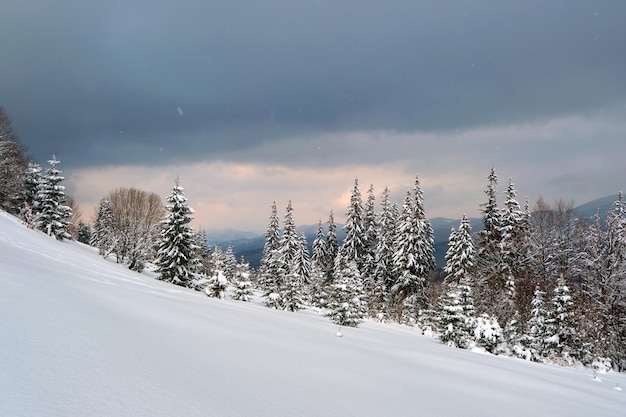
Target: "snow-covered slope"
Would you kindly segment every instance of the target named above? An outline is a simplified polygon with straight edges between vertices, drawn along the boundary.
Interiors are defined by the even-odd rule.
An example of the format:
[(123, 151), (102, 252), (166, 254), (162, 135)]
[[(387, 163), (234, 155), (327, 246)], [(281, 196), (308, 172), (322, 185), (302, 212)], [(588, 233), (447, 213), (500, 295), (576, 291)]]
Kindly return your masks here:
[(614, 373), (600, 375), (602, 382), (594, 381), (589, 370), (552, 367), (507, 358), (487, 356), (444, 346), (405, 327), (367, 322), (357, 329), (342, 329), (343, 338), (335, 337), (338, 328), (311, 310), (295, 313), (272, 310), (253, 303), (210, 299), (202, 294), (157, 281), (146, 274), (136, 274), (99, 257), (92, 249), (74, 242), (59, 242), (24, 227), (11, 217), (0, 212), (0, 416), (378, 416), (622, 416), (626, 411), (626, 392), (615, 389), (617, 384), (626, 388), (626, 375)]

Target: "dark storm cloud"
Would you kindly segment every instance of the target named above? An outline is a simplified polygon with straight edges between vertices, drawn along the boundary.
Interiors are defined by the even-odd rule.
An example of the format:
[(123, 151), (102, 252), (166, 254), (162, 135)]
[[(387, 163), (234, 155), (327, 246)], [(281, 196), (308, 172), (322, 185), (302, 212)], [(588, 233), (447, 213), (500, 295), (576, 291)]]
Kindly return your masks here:
[(269, 1), (105, 1), (85, 2), (39, 0), (4, 6), (0, 19), (0, 103), (6, 107), (24, 141), (41, 160), (53, 152), (60, 154), (65, 164), (79, 165), (196, 160), (224, 157), (224, 152), (240, 150), (281, 138), (345, 131), (383, 130), (428, 132), (520, 123), (580, 113), (592, 113), (626, 102), (626, 55), (624, 51), (626, 3), (615, 1), (555, 1), (517, 2), (477, 1)]

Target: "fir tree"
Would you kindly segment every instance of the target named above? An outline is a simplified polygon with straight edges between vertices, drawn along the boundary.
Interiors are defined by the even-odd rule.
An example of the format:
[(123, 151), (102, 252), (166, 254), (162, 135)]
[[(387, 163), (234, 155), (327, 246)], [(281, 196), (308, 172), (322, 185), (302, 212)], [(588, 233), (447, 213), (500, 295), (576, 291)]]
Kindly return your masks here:
[(394, 275), (394, 253), (396, 229), (396, 221), (397, 217), (394, 211), (394, 206), (390, 200), (387, 186), (382, 195), (378, 224), (375, 253), (375, 270), (374, 272), (380, 291), (378, 298), (373, 300), (386, 310), (390, 299), (392, 286), (395, 282)]
[(59, 184), (64, 180), (60, 170), (56, 167), (60, 162), (54, 154), (49, 162), (49, 166), (38, 187), (38, 191), (36, 200), (34, 204), (34, 209), (38, 217), (38, 229), (44, 232), (50, 236), (53, 236), (59, 240), (72, 238), (66, 230), (70, 225), (68, 219), (72, 216), (71, 208), (62, 204), (67, 200), (64, 191), (65, 187)]
[(89, 224), (79, 220), (77, 236), (77, 241), (85, 244), (90, 245), (92, 238), (92, 233), (91, 228)]
[(472, 274), (475, 264), (475, 251), (471, 231), (471, 227), (467, 217), (464, 213), (458, 232), (453, 229), (450, 234), (448, 248), (445, 259), (446, 263), (444, 270), (446, 274), (446, 282), (451, 283), (472, 282), (473, 278)]
[(176, 183), (170, 195), (166, 200), (166, 209), (169, 213), (161, 223), (162, 227), (158, 247), (156, 265), (160, 280), (173, 283), (182, 286), (192, 286), (198, 266), (198, 260), (195, 256), (197, 251), (194, 242), (194, 232), (188, 225), (192, 219), (190, 215), (194, 213), (193, 209), (187, 205), (187, 199), (184, 194), (184, 189), (177, 178)]
[(531, 303), (531, 315), (528, 323), (529, 333), (524, 344), (526, 345), (530, 352), (531, 360), (539, 362), (543, 360), (546, 353), (547, 325), (548, 311), (546, 310), (544, 298), (545, 294), (538, 286), (535, 290), (533, 299)]
[(235, 280), (235, 276), (237, 267), (237, 260), (234, 254), (233, 246), (229, 245), (225, 253), (223, 258), (224, 264), (224, 269), (223, 271), (226, 278), (229, 282), (233, 282)]
[(313, 305), (317, 307), (325, 307), (327, 296), (325, 289), (326, 274), (327, 270), (328, 248), (321, 219), (320, 218), (318, 225), (312, 247), (311, 268), (311, 280), (310, 297)]
[(578, 357), (578, 344), (574, 312), (574, 305), (570, 291), (563, 277), (559, 277), (551, 302), (552, 307), (546, 325), (546, 333), (548, 337), (546, 340), (546, 356), (553, 359), (559, 358), (570, 364)]
[(332, 275), (334, 270), (335, 262), (339, 252), (339, 246), (334, 217), (332, 209), (329, 216), (326, 238), (328, 252), (327, 257), (325, 262), (326, 266), (326, 271), (327, 277), (326, 279), (327, 283), (332, 282)]
[(271, 207), (271, 212), (268, 225), (263, 252), (260, 264), (260, 286), (265, 291), (273, 291), (276, 286), (275, 279), (277, 275), (277, 271), (278, 259), (274, 259), (278, 256), (280, 245), (280, 226), (276, 203), (274, 202)]
[(365, 260), (365, 256), (367, 251), (366, 236), (364, 226), (364, 209), (361, 195), (358, 184), (358, 179), (355, 179), (355, 182), (351, 197), (350, 204), (346, 213), (346, 222), (344, 229), (346, 232), (346, 236), (339, 250), (338, 258), (340, 256), (345, 263), (354, 262), (359, 269), (359, 276), (363, 272), (363, 268)]
[(343, 326), (356, 327), (366, 315), (366, 307), (357, 264), (353, 261), (345, 261), (341, 259), (337, 266), (336, 277), (336, 282), (333, 284), (328, 305), (329, 312), (327, 314), (333, 323)]
[(232, 297), (235, 301), (236, 300), (247, 302), (251, 301), (253, 296), (250, 267), (242, 258), (241, 262), (237, 264), (236, 272), (234, 280), (234, 287)]
[(482, 314), (475, 319), (474, 338), (476, 345), (482, 347), (488, 352), (494, 354), (498, 354), (502, 352), (501, 345), (503, 342), (503, 332), (496, 317), (485, 314)]
[(100, 201), (94, 223), (94, 232), (92, 235), (91, 245), (97, 247), (100, 255), (106, 257), (112, 252), (115, 245), (113, 235), (114, 219), (112, 202), (109, 199), (105, 198)]
[(473, 339), (475, 325), (474, 316), (474, 305), (470, 287), (467, 285), (458, 285), (452, 284), (442, 303), (441, 308), (442, 312), (440, 320), (441, 333), (438, 339), (443, 343), (449, 346), (461, 348), (468, 348)]
[(392, 289), (396, 313), (400, 312), (401, 319), (404, 312), (397, 309), (416, 312), (427, 307), (427, 299), (426, 288), (427, 278), (434, 269), (435, 264), (434, 253), (434, 234), (431, 226), (425, 216), (422, 193), (418, 178), (416, 178), (415, 186), (412, 192), (407, 191), (402, 210), (397, 226), (397, 234), (395, 243), (394, 262), (394, 272), (396, 279)]

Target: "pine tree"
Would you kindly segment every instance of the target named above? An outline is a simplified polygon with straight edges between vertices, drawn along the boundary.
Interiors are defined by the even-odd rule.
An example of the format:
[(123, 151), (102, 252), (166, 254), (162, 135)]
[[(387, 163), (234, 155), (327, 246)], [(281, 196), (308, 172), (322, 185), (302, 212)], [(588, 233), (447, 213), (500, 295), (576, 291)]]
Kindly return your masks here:
[(265, 264), (268, 262), (272, 254), (275, 250), (279, 249), (280, 245), (280, 227), (279, 220), (276, 203), (274, 201), (271, 207), (271, 213), (268, 226), (266, 233), (266, 237), (262, 256), (261, 261), (261, 269), (263, 269)]
[(473, 282), (473, 272), (475, 265), (475, 250), (472, 237), (471, 226), (466, 215), (464, 214), (461, 221), (458, 232), (452, 229), (449, 239), (448, 250), (445, 257), (446, 263), (444, 270), (446, 274), (446, 282), (451, 283), (459, 283), (464, 282), (468, 283)]
[(553, 358), (551, 359), (560, 358), (570, 365), (578, 356), (578, 351), (579, 347), (577, 337), (575, 318), (574, 305), (570, 291), (563, 277), (559, 277), (551, 302), (552, 307), (546, 322), (546, 332), (548, 336), (546, 340), (546, 356)]
[(332, 275), (334, 270), (335, 262), (339, 252), (339, 246), (334, 217), (332, 209), (329, 216), (327, 232), (326, 236), (326, 240), (328, 252), (325, 264), (326, 264), (326, 272), (327, 276), (326, 280), (327, 284), (332, 283)]
[(29, 161), (24, 176), (24, 201), (20, 211), (20, 217), (24, 223), (30, 228), (36, 228), (39, 220), (39, 216), (34, 209), (34, 205), (36, 201), (40, 186), (43, 180), (43, 176), (41, 166), (33, 161)]
[[(422, 193), (418, 178), (416, 178), (415, 186), (412, 192), (407, 191), (400, 217), (397, 224), (397, 234), (395, 243), (394, 262), (394, 272), (396, 279), (392, 289), (397, 317), (403, 319), (402, 315), (415, 314), (427, 307), (426, 283), (429, 276), (435, 267), (434, 248), (434, 234), (431, 226), (425, 216)], [(416, 319), (416, 317), (404, 317), (404, 319)]]
[(158, 247), (156, 265), (160, 280), (173, 283), (177, 285), (190, 287), (193, 283), (198, 265), (198, 260), (196, 256), (196, 248), (194, 242), (194, 232), (188, 224), (193, 220), (190, 215), (194, 213), (193, 209), (187, 205), (187, 199), (184, 194), (184, 189), (177, 178), (176, 183), (167, 199), (166, 209), (169, 213), (161, 223), (162, 227)]
[(100, 255), (106, 257), (112, 252), (115, 245), (113, 234), (114, 221), (113, 208), (112, 203), (109, 199), (105, 198), (100, 200), (94, 223), (94, 232), (92, 235), (91, 245), (97, 247)]
[(360, 277), (363, 272), (367, 250), (367, 245), (364, 221), (364, 209), (361, 195), (358, 184), (358, 179), (355, 179), (355, 182), (351, 197), (350, 204), (346, 213), (346, 225), (343, 227), (346, 232), (346, 236), (339, 250), (338, 258), (340, 256), (345, 263), (354, 262), (358, 267)]
[(379, 298), (373, 301), (381, 305), (381, 310), (387, 310), (390, 299), (392, 286), (395, 282), (394, 267), (394, 253), (396, 230), (396, 223), (397, 217), (394, 210), (394, 206), (390, 200), (390, 193), (388, 188), (386, 187), (382, 195), (378, 224), (375, 252), (375, 269), (374, 273), (380, 290)]
[(325, 289), (328, 253), (328, 248), (321, 219), (320, 218), (318, 225), (312, 247), (311, 268), (311, 280), (310, 297), (313, 306), (320, 307), (325, 307), (327, 296)]
[(53, 236), (59, 240), (72, 238), (66, 230), (70, 225), (69, 219), (72, 213), (70, 207), (62, 204), (67, 200), (64, 191), (65, 187), (59, 184), (64, 180), (60, 170), (56, 167), (60, 162), (54, 154), (49, 162), (49, 166), (38, 187), (38, 191), (34, 207), (34, 209), (38, 217), (38, 229), (44, 232), (50, 236)]
[(92, 236), (91, 228), (89, 224), (79, 220), (77, 236), (77, 241), (88, 245), (90, 244), (92, 239), (91, 234)]
[(545, 356), (547, 333), (547, 325), (548, 311), (546, 310), (544, 298), (545, 294), (538, 286), (534, 293), (534, 297), (531, 303), (531, 315), (528, 323), (529, 333), (525, 343), (530, 352), (531, 360), (538, 362), (542, 362)]
[(263, 253), (260, 265), (260, 286), (264, 293), (264, 297), (266, 298), (272, 295), (272, 299), (278, 297), (279, 277), (281, 276), (280, 247), (280, 227), (276, 203), (274, 202), (271, 207), (271, 212), (268, 225)]
[(321, 219), (320, 219), (318, 223), (314, 240), (312, 246), (312, 258), (311, 256), (312, 269), (315, 271), (321, 271), (325, 272), (326, 266), (324, 262), (328, 254), (328, 248)]
[(341, 326), (357, 327), (366, 315), (366, 308), (360, 274), (355, 261), (345, 261), (341, 259), (337, 266), (336, 277), (336, 281), (333, 285), (329, 300), (327, 317), (331, 319), (332, 322)]
[(463, 284), (459, 285), (451, 284), (442, 303), (441, 308), (442, 312), (440, 320), (441, 333), (438, 339), (443, 343), (449, 346), (461, 348), (468, 348), (473, 340), (475, 324), (475, 318), (474, 305), (470, 287)]
[(583, 292), (593, 310), (588, 313), (590, 317), (595, 317), (598, 322), (598, 330), (601, 335), (595, 342), (596, 356), (602, 356), (610, 358), (616, 370), (626, 370), (626, 321), (622, 318), (626, 316), (626, 239), (626, 210), (621, 191), (607, 215), (606, 226), (606, 231), (603, 230), (598, 212), (596, 212), (595, 219), (586, 236), (587, 241), (586, 248), (583, 258), (583, 280), (582, 284)]
[(237, 267), (237, 260), (234, 254), (233, 246), (229, 245), (225, 253), (223, 258), (224, 264), (224, 269), (223, 271), (226, 278), (229, 282), (233, 282), (235, 280), (235, 276)]
[(306, 237), (303, 232), (299, 237), (296, 253), (287, 268), (288, 272), (286, 276), (285, 282), (281, 292), (281, 296), (284, 309), (290, 311), (297, 311), (305, 307), (307, 301), (306, 296), (307, 291), (306, 288), (310, 281), (310, 272), (311, 268), (307, 245)]
[(475, 321), (474, 338), (476, 345), (483, 348), (488, 352), (494, 354), (502, 353), (503, 332), (498, 322), (497, 317), (484, 314), (479, 315)]
[(483, 230), (479, 233), (478, 256), (485, 259), (485, 261), (489, 261), (494, 255), (499, 253), (499, 246), (501, 238), (502, 221), (501, 214), (497, 204), (497, 195), (496, 188), (498, 180), (495, 169), (493, 166), (487, 178), (488, 184), (485, 194), (487, 195), (487, 201), (481, 204), (482, 219), (483, 225)]
[(248, 263), (244, 262), (243, 257), (237, 265), (234, 281), (234, 287), (232, 297), (232, 299), (247, 302), (251, 302), (253, 294), (252, 287), (250, 267)]

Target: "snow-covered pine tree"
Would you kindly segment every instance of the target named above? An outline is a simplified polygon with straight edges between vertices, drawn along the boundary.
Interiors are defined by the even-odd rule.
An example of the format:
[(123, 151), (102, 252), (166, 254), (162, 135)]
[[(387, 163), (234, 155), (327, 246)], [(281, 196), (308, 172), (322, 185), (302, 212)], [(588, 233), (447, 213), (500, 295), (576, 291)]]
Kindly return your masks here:
[(326, 316), (330, 318), (332, 322), (341, 326), (356, 327), (362, 321), (366, 314), (366, 308), (360, 274), (356, 262), (341, 259), (336, 266), (336, 280), (332, 287), (329, 299), (328, 308), (329, 310)]
[(375, 252), (375, 269), (374, 274), (381, 290), (377, 297), (369, 301), (380, 305), (380, 310), (387, 312), (388, 306), (390, 302), (391, 291), (392, 287), (395, 282), (394, 269), (394, 260), (396, 228), (396, 222), (397, 218), (394, 206), (390, 200), (390, 194), (389, 190), (386, 186), (381, 197), (380, 211), (378, 217), (378, 223)]
[(159, 239), (156, 263), (157, 267), (158, 279), (182, 286), (191, 286), (194, 280), (198, 265), (198, 260), (196, 256), (196, 248), (194, 242), (194, 232), (188, 224), (192, 221), (191, 215), (195, 212), (188, 206), (187, 199), (184, 194), (184, 189), (180, 184), (180, 180), (177, 178), (171, 194), (166, 198), (168, 215), (161, 223), (161, 231)]
[(534, 297), (531, 303), (531, 314), (528, 324), (529, 332), (527, 336), (523, 337), (522, 342), (530, 352), (530, 359), (537, 362), (542, 362), (545, 356), (546, 340), (548, 336), (547, 333), (547, 324), (548, 312), (545, 306), (545, 292), (538, 287), (534, 291)]
[(24, 201), (19, 214), (22, 220), (26, 226), (32, 229), (37, 228), (38, 216), (34, 208), (34, 205), (39, 191), (39, 187), (42, 182), (42, 170), (40, 165), (30, 160), (24, 173)]
[(320, 307), (324, 307), (327, 299), (327, 294), (325, 289), (326, 273), (327, 268), (326, 264), (326, 260), (328, 256), (328, 248), (321, 219), (320, 218), (316, 231), (315, 238), (312, 245), (311, 270), (310, 298), (313, 306)]
[(364, 221), (364, 209), (361, 195), (358, 183), (358, 179), (355, 179), (354, 187), (351, 196), (350, 204), (346, 213), (346, 222), (344, 229), (346, 232), (346, 236), (339, 250), (338, 258), (339, 256), (346, 264), (353, 261), (358, 266), (360, 279), (362, 279), (362, 274), (366, 259), (367, 245)]
[(273, 259), (278, 256), (280, 245), (280, 226), (276, 203), (273, 202), (269, 219), (269, 223), (266, 231), (265, 242), (259, 269), (260, 279), (259, 285), (264, 292), (268, 291), (273, 292), (276, 288), (276, 282), (277, 270), (275, 269), (277, 266), (277, 259)]
[(473, 275), (475, 264), (475, 250), (472, 235), (471, 226), (466, 215), (464, 214), (461, 221), (458, 232), (452, 229), (449, 239), (448, 250), (445, 257), (446, 263), (444, 270), (446, 277), (445, 279), (447, 283), (456, 283), (458, 284), (462, 282), (473, 283), (474, 279)]
[(233, 246), (229, 245), (225, 253), (223, 258), (224, 264), (224, 274), (229, 282), (234, 282), (237, 266), (237, 260), (234, 254)]
[(498, 354), (502, 352), (503, 332), (498, 322), (497, 317), (484, 314), (479, 315), (475, 321), (474, 338), (476, 345), (483, 348), (488, 352), (494, 354)]
[(496, 188), (498, 180), (495, 169), (493, 166), (487, 178), (488, 184), (485, 192), (488, 201), (481, 203), (481, 209), (483, 226), (483, 230), (478, 233), (478, 256), (486, 260), (490, 260), (494, 254), (498, 254), (501, 237), (501, 227), (502, 223), (501, 214), (497, 204), (497, 193)]
[(253, 292), (252, 287), (250, 265), (244, 261), (243, 256), (241, 260), (237, 265), (236, 272), (234, 280), (234, 285), (232, 297), (235, 300), (243, 301), (248, 302), (252, 300)]
[(568, 364), (572, 364), (578, 357), (580, 347), (577, 338), (574, 305), (570, 290), (563, 277), (558, 278), (557, 285), (554, 289), (554, 294), (551, 300), (551, 307), (546, 324), (546, 333), (548, 336), (546, 340), (546, 357), (552, 360), (563, 361)]
[(595, 311), (587, 313), (589, 317), (595, 317), (599, 322), (601, 336), (595, 342), (596, 356), (604, 356), (610, 358), (615, 369), (622, 371), (626, 369), (626, 321), (622, 318), (626, 317), (626, 261), (624, 257), (626, 253), (626, 211), (621, 191), (607, 215), (606, 232), (602, 227), (599, 212), (596, 212), (595, 219), (586, 236), (587, 242), (583, 260), (584, 268), (582, 286), (584, 295), (589, 301), (589, 306)]
[(471, 288), (464, 283), (459, 285), (450, 283), (449, 288), (441, 304), (441, 315), (439, 321), (441, 332), (438, 339), (443, 343), (449, 346), (461, 348), (469, 348), (473, 340), (475, 325), (475, 315), (473, 298), (471, 294)]
[(400, 320), (417, 320), (420, 310), (428, 307), (427, 300), (426, 286), (428, 277), (435, 267), (434, 248), (434, 235), (432, 227), (426, 218), (423, 203), (423, 197), (418, 177), (416, 177), (415, 186), (412, 191), (407, 191), (400, 217), (397, 224), (397, 232), (395, 244), (394, 263), (394, 273), (396, 280), (392, 288), (393, 300), (396, 317)]
[(213, 275), (208, 279), (208, 283), (205, 289), (207, 296), (220, 299), (224, 299), (225, 297), (226, 290), (228, 286), (228, 281), (226, 277), (223, 272), (223, 269), (215, 269)]
[(77, 236), (77, 241), (85, 244), (90, 245), (91, 241), (91, 237), (92, 233), (91, 228), (89, 224), (84, 222), (81, 220), (78, 225)]
[(325, 263), (326, 267), (326, 284), (332, 283), (333, 277), (333, 273), (336, 259), (338, 255), (339, 251), (339, 245), (333, 211), (331, 209), (329, 216), (326, 238), (328, 252)]
[(281, 291), (281, 296), (284, 309), (290, 311), (296, 311), (304, 308), (307, 302), (307, 286), (310, 282), (310, 271), (311, 269), (306, 238), (303, 232), (298, 239), (298, 244), (296, 253), (287, 268), (289, 272), (286, 276), (284, 285)]
[(320, 219), (318, 223), (314, 240), (312, 246), (311, 266), (313, 271), (321, 272), (325, 272), (326, 264), (325, 266), (324, 262), (328, 254), (328, 248), (321, 219)]
[(377, 243), (378, 221), (375, 210), (375, 198), (373, 185), (371, 185), (368, 191), (368, 196), (364, 211), (363, 223), (365, 236), (365, 248), (362, 272), (363, 285), (367, 302), (368, 312), (370, 316), (374, 317), (381, 313), (383, 308), (382, 300), (384, 292), (383, 286), (376, 273), (376, 251)]
[(113, 235), (114, 219), (112, 202), (106, 198), (100, 200), (96, 214), (94, 224), (94, 230), (92, 237), (91, 245), (98, 248), (99, 254), (104, 257), (108, 256), (112, 251), (115, 245)]
[(38, 229), (44, 232), (50, 236), (53, 236), (59, 240), (72, 238), (66, 230), (70, 225), (68, 219), (72, 216), (71, 208), (63, 204), (66, 200), (65, 191), (65, 187), (60, 184), (64, 179), (61, 172), (56, 166), (61, 162), (52, 154), (52, 159), (48, 161), (49, 166), (39, 185), (36, 199), (34, 205), (34, 210), (38, 219), (37, 224)]

